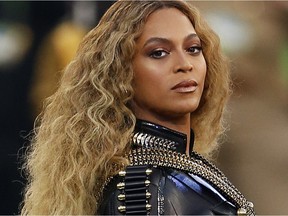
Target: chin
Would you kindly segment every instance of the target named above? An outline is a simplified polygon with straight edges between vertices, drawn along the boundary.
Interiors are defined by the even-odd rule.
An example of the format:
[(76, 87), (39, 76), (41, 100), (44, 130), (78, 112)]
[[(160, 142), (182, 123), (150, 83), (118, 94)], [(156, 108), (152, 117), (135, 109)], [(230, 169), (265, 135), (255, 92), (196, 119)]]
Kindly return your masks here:
[(167, 112), (162, 112), (162, 114), (166, 113), (167, 116), (174, 117), (180, 117), (184, 116), (188, 114), (190, 114), (195, 111), (198, 107), (199, 106), (194, 106), (196, 107), (182, 108), (182, 109), (178, 107), (178, 108), (172, 110)]
[(186, 104), (182, 106), (180, 104), (177, 109), (179, 110), (179, 113), (181, 113), (185, 114), (194, 112), (198, 107), (199, 105), (199, 103), (193, 103), (189, 104), (188, 105)]

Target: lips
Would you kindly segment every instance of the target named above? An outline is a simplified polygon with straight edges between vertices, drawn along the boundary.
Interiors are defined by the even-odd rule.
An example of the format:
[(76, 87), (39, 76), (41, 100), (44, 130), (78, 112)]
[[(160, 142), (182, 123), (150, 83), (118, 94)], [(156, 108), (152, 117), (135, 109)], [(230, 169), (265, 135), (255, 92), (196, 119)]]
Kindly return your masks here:
[(181, 93), (186, 93), (193, 92), (197, 89), (198, 85), (198, 83), (194, 80), (186, 80), (184, 81), (183, 81), (177, 84), (173, 87), (172, 86), (172, 90), (176, 90), (174, 91)]

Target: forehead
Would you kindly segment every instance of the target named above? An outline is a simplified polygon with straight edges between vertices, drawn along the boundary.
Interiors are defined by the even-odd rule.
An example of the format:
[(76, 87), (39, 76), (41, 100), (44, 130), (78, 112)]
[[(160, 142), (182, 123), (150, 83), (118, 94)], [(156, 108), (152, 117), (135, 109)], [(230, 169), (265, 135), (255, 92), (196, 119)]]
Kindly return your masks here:
[(159, 36), (159, 37), (172, 34), (177, 35), (178, 33), (187, 34), (196, 33), (194, 28), (189, 18), (179, 10), (175, 8), (164, 8), (155, 11), (148, 17), (143, 29), (142, 36), (144, 37), (148, 35)]

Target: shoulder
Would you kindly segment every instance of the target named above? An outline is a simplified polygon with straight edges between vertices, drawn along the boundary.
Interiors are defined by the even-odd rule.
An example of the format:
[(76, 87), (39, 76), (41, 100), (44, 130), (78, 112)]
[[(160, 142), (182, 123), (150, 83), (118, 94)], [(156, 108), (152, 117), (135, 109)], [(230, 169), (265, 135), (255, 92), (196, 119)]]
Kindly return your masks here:
[(150, 179), (152, 170), (147, 164), (142, 166), (127, 166), (125, 170), (119, 172), (119, 174), (113, 177), (111, 181), (107, 184), (103, 191), (103, 198), (101, 201), (100, 207), (98, 209), (98, 214), (108, 214), (113, 215), (130, 213), (131, 214), (144, 214), (149, 212), (151, 208), (149, 202), (151, 195), (149, 188), (151, 183)]
[(188, 173), (165, 167), (153, 167), (146, 165), (144, 166), (128, 166), (125, 171), (121, 172), (117, 175), (108, 183), (103, 192), (103, 198), (98, 213), (103, 214), (117, 215), (126, 214), (150, 214), (154, 215), (161, 214), (209, 214), (218, 213), (219, 209), (215, 209), (215, 206), (221, 206), (224, 208), (219, 212), (225, 215), (227, 211), (230, 214), (234, 214), (235, 210), (234, 206), (221, 197), (222, 196), (210, 188), (199, 178)]
[(112, 215), (123, 214), (146, 214), (151, 213), (152, 203), (157, 204), (156, 196), (158, 184), (157, 183), (161, 175), (161, 170), (158, 168), (154, 168), (148, 165), (141, 165), (139, 166), (128, 166), (124, 171), (120, 171), (118, 175), (114, 176), (110, 182), (106, 186), (103, 191), (103, 197), (101, 201), (100, 207), (98, 209), (98, 214), (108, 214)]

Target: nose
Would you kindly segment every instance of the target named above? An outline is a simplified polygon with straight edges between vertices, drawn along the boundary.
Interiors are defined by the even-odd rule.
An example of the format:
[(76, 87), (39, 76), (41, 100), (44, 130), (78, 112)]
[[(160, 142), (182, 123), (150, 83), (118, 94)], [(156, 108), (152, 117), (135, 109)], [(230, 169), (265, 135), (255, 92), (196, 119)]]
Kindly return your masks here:
[(187, 55), (189, 55), (189, 54), (181, 52), (182, 53), (178, 53), (176, 57), (175, 55), (175, 63), (174, 70), (176, 73), (179, 72), (189, 72), (193, 70), (193, 65), (190, 58), (192, 57)]

